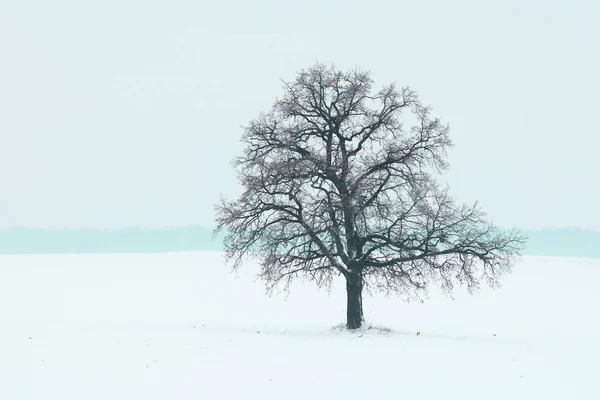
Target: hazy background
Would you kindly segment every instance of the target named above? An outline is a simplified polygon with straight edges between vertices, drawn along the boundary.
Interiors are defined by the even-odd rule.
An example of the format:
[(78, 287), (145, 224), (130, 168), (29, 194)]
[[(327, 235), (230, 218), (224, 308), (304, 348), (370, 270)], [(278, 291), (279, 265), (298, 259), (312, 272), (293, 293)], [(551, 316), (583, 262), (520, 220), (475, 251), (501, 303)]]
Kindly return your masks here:
[(458, 201), (478, 201), (500, 226), (534, 229), (552, 227), (600, 230), (600, 177), (598, 111), (600, 56), (598, 49), (600, 4), (596, 1), (410, 1), (182, 1), (0, 1), (0, 229), (15, 226), (35, 228), (75, 228), (170, 227), (182, 225), (213, 226), (213, 206), (220, 193), (232, 196), (240, 191), (229, 161), (239, 150), (240, 127), (268, 108), (281, 91), (280, 79), (293, 80), (297, 71), (318, 61), (347, 69), (358, 67), (370, 70), (378, 86), (393, 81), (416, 88), (423, 102), (432, 105), (437, 116), (450, 123), (455, 146), (450, 154), (451, 169), (445, 178)]

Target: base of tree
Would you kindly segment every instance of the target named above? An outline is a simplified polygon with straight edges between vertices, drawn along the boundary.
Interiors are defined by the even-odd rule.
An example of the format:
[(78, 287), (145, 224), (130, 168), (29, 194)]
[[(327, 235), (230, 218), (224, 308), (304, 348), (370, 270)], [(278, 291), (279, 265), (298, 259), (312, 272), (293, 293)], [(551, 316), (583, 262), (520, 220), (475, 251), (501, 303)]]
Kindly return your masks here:
[(346, 329), (351, 330), (358, 330), (362, 328), (363, 328), (364, 324), (364, 321), (363, 321), (359, 323), (358, 321), (354, 321), (351, 325), (351, 323), (346, 323)]
[(393, 330), (389, 328), (377, 325), (372, 325), (365, 322), (360, 328), (354, 329), (348, 329), (345, 323), (340, 324), (333, 327), (332, 330), (336, 333), (369, 334), (387, 335), (393, 333)]

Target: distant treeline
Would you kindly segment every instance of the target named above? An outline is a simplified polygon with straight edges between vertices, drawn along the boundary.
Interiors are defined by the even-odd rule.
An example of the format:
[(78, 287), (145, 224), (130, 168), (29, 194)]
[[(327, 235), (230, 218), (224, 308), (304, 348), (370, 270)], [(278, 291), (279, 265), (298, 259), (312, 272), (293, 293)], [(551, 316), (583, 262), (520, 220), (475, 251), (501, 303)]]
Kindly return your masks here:
[[(213, 238), (211, 229), (196, 226), (154, 229), (131, 228), (112, 230), (86, 229), (41, 229), (19, 228), (0, 229), (0, 254), (45, 254), (68, 253), (143, 253), (189, 251), (222, 251), (222, 235)], [(576, 229), (548, 229), (524, 232), (529, 236), (524, 254), (534, 255), (593, 258), (600, 258), (600, 232)]]
[(211, 251), (219, 251), (222, 247), (222, 237), (213, 239), (211, 230), (202, 227), (192, 226), (154, 229), (138, 228), (131, 228), (112, 230), (86, 229), (43, 229), (13, 228), (0, 230), (0, 254), (95, 253), (145, 253), (206, 250)]

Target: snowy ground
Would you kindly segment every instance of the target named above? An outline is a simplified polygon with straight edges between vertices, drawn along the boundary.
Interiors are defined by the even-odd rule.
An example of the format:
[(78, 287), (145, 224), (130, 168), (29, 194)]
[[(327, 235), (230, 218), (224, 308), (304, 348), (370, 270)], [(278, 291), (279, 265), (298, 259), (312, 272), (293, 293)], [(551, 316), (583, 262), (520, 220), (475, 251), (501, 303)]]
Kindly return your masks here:
[(331, 329), (343, 320), (345, 299), (341, 284), (330, 294), (298, 283), (289, 296), (266, 297), (262, 283), (252, 279), (256, 268), (251, 265), (237, 278), (223, 265), (221, 253), (176, 253), (172, 254), (115, 255), (0, 256), (0, 399), (86, 399), (347, 399), (600, 399), (600, 388), (597, 379), (600, 368), (600, 289), (600, 260), (525, 257), (499, 291), (484, 290), (474, 296), (458, 293), (453, 300), (434, 294), (423, 304), (406, 304), (396, 298), (365, 298), (365, 309), (369, 322), (391, 328), (391, 333), (368, 331), (357, 335)]

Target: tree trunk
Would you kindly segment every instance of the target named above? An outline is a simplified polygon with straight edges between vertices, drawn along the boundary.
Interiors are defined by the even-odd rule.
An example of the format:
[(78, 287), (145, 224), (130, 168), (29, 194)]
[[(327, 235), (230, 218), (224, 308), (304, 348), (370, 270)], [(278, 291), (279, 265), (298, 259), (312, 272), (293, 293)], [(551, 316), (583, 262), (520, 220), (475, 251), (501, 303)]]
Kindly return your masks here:
[(362, 276), (362, 272), (351, 272), (346, 276), (347, 298), (347, 323), (346, 325), (347, 329), (357, 329), (361, 327), (363, 322), (362, 293), (363, 285)]

